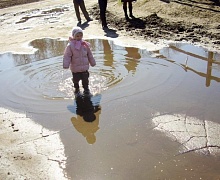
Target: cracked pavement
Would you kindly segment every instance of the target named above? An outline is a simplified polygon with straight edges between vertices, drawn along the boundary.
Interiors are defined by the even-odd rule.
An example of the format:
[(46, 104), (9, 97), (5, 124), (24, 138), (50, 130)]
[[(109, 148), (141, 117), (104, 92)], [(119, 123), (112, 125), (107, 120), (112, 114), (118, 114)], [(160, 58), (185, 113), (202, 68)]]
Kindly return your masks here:
[(211, 121), (205, 120), (201, 120), (194, 117), (190, 117), (186, 115), (182, 114), (166, 114), (164, 115), (157, 115), (153, 118), (152, 119), (153, 124), (155, 125), (154, 129), (162, 132), (166, 134), (167, 136), (181, 144), (180, 154), (181, 153), (182, 154), (192, 152), (192, 151), (198, 153), (208, 155), (215, 155), (219, 156), (220, 154), (220, 124)]
[(66, 158), (64, 154), (64, 147), (60, 139), (58, 132), (52, 131), (44, 128), (40, 125), (33, 122), (30, 118), (26, 117), (26, 114), (18, 113), (7, 110), (3, 108), (0, 108), (0, 138), (1, 142), (0, 147), (0, 175), (1, 179), (37, 179), (45, 179), (46, 176), (48, 180), (61, 179), (59, 180), (66, 179), (63, 168), (65, 168)]

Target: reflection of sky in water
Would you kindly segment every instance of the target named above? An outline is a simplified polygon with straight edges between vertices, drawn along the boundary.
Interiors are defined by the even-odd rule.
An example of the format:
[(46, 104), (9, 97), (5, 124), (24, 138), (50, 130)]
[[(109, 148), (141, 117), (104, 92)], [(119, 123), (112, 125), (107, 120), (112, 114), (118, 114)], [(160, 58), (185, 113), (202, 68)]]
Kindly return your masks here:
[[(90, 84), (93, 93), (100, 92), (102, 96), (101, 103), (102, 109), (96, 115), (96, 121), (92, 124), (85, 123), (82, 117), (76, 114), (76, 107), (73, 99), (73, 90), (70, 71), (62, 69), (62, 57), (67, 41), (51, 39), (43, 39), (34, 41), (30, 44), (37, 50), (35, 54), (18, 55), (9, 53), (0, 55), (0, 105), (24, 111), (26, 116), (32, 116), (35, 121), (44, 127), (58, 131), (65, 146), (65, 154), (68, 158), (66, 163), (69, 176), (73, 179), (77, 178), (86, 179), (90, 178), (97, 179), (150, 179), (216, 179), (219, 175), (219, 163), (218, 158), (198, 156), (188, 152), (193, 152), (203, 148), (204, 152), (212, 151), (204, 147), (218, 146), (220, 117), (219, 64), (208, 65), (207, 61), (202, 60), (194, 55), (184, 52), (188, 52), (207, 58), (209, 53), (204, 49), (185, 44), (174, 44), (177, 49), (170, 47), (164, 48), (157, 52), (150, 52), (136, 48), (118, 46), (111, 41), (90, 39), (92, 50), (97, 61), (97, 66), (90, 69)], [(162, 130), (166, 135), (174, 137), (181, 145), (181, 151), (182, 155), (177, 152), (179, 144), (167, 140), (163, 133), (152, 131), (151, 120), (156, 124), (155, 129)], [(214, 59), (219, 61), (219, 54), (213, 53)], [(160, 113), (154, 117), (155, 112)], [(27, 19), (31, 22), (35, 19)]]
[[(36, 50), (35, 54), (14, 54), (8, 53), (0, 56), (1, 68), (2, 71), (15, 67), (17, 67), (12, 70), (17, 70), (17, 76), (24, 76), (25, 82), (29, 84), (29, 86), (41, 93), (44, 97), (49, 98), (72, 98), (73, 94), (71, 76), (70, 71), (62, 70), (62, 57), (64, 49), (67, 43), (66, 41), (61, 41), (50, 39), (44, 39), (42, 40), (35, 40), (30, 43)], [(93, 93), (99, 93), (120, 82), (127, 76), (129, 72), (134, 73), (139, 62), (141, 50), (134, 48), (126, 48), (116, 45), (112, 42), (107, 40), (89, 40), (94, 54), (94, 56), (97, 62), (97, 66), (93, 68), (90, 68), (90, 88)]]
[(9, 69), (15, 67), (15, 63), (14, 65), (15, 62), (13, 58), (14, 57), (10, 57), (14, 55), (10, 54), (3, 54), (1, 55), (0, 56), (0, 72), (4, 70)]
[[(65, 153), (68, 158), (66, 164), (71, 177), (75, 178), (77, 173), (81, 178), (91, 177), (91, 171), (103, 178), (104, 174), (113, 168), (115, 176), (110, 173), (104, 177), (118, 179), (128, 176), (131, 168), (135, 173), (132, 179), (148, 179), (144, 177), (153, 177), (150, 179), (177, 179), (181, 177), (192, 178), (196, 173), (197, 177), (207, 177), (201, 175), (204, 165), (211, 168), (210, 173), (216, 173), (215, 167), (219, 167), (219, 162), (210, 160), (213, 156), (206, 158), (202, 156), (195, 156), (200, 160), (195, 163), (191, 157), (195, 157), (194, 152), (216, 154), (219, 149), (220, 85), (218, 81), (220, 74), (217, 69), (215, 74), (206, 61), (180, 51), (182, 47), (178, 45), (178, 49), (166, 48), (156, 52), (151, 52), (135, 48), (118, 46), (111, 41), (103, 40), (89, 40), (91, 44), (93, 53), (97, 62), (97, 66), (90, 69), (90, 86), (93, 93), (101, 94), (100, 98), (94, 99), (96, 95), (91, 98), (93, 108), (99, 101), (100, 109), (92, 114), (89, 107), (89, 117), (79, 112), (79, 106), (73, 96), (73, 90), (70, 70), (62, 70), (62, 55), (67, 42), (49, 39), (32, 41), (33, 48), (41, 47), (38, 51), (39, 55), (11, 55), (7, 56), (10, 63), (0, 73), (0, 94), (0, 105), (5, 106), (22, 111), (44, 127), (58, 131), (65, 146)], [(189, 171), (190, 175), (186, 176), (185, 166), (189, 166), (196, 171)], [(95, 115), (95, 121), (85, 123), (85, 119), (93, 120)], [(169, 140), (164, 135), (171, 137), (178, 143)], [(183, 66), (188, 56), (188, 67)], [(215, 54), (213, 59), (218, 60), (219, 55)], [(197, 53), (201, 56), (207, 58), (209, 53), (205, 55)], [(161, 170), (167, 174), (160, 176)], [(164, 163), (160, 168), (158, 162)], [(0, 63), (4, 60), (1, 54)], [(206, 80), (210, 82), (209, 86), (206, 85)], [(182, 149), (178, 152), (179, 143)], [(85, 172), (85, 167), (90, 170)], [(174, 169), (176, 174), (171, 174)], [(152, 131), (153, 128), (160, 131)]]
[[(98, 94), (109, 89), (114, 89), (114, 96), (118, 98), (146, 92), (155, 96), (166, 95), (167, 97), (172, 98), (177, 94), (183, 92), (184, 89), (196, 89), (186, 96), (198, 96), (197, 91), (205, 91), (204, 86), (211, 87), (212, 95), (211, 99), (215, 99), (219, 95), (215, 89), (220, 85), (217, 84), (220, 80), (218, 68), (211, 67), (219, 67), (219, 54), (205, 51), (204, 49), (185, 44), (175, 44), (161, 50), (153, 52), (149, 52), (145, 50), (132, 47), (124, 47), (114, 44), (114, 42), (109, 40), (102, 40), (92, 39), (87, 41), (89, 41), (95, 58), (97, 62), (97, 66), (90, 68), (90, 89), (93, 94)], [(29, 44), (37, 51), (33, 54), (14, 54), (8, 53), (0, 55), (0, 67), (1, 71), (0, 82), (5, 85), (0, 87), (0, 92), (6, 96), (0, 98), (7, 104), (19, 104), (23, 103), (26, 108), (34, 101), (34, 106), (38, 105), (44, 107), (42, 100), (54, 100), (73, 99), (73, 95), (72, 76), (70, 70), (62, 70), (62, 57), (67, 41), (51, 39), (36, 39)], [(207, 62), (210, 56), (215, 61), (211, 65)], [(115, 88), (116, 87), (126, 87), (123, 90)], [(157, 58), (152, 58), (153, 54), (157, 54)], [(172, 95), (167, 96), (172, 91)], [(53, 103), (51, 101), (46, 102)]]
[(181, 44), (175, 43), (177, 44), (170, 44), (170, 46), (159, 51), (156, 53), (159, 53), (161, 57), (173, 62), (174, 63), (179, 65), (183, 67), (185, 71), (190, 71), (195, 73), (202, 77), (206, 77), (206, 86), (210, 86), (211, 80), (215, 81), (220, 82), (220, 78), (219, 74), (220, 70), (220, 54), (216, 52), (212, 52), (204, 50), (203, 48), (187, 44)]

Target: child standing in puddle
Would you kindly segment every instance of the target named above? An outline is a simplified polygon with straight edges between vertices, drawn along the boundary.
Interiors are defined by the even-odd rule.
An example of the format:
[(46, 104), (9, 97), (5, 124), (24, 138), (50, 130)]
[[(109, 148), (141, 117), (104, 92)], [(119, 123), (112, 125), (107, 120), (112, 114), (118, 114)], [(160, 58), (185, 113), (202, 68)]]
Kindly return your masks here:
[(90, 94), (89, 85), (89, 74), (88, 69), (89, 71), (89, 66), (95, 66), (96, 62), (90, 49), (90, 44), (82, 39), (83, 37), (83, 32), (81, 28), (79, 27), (74, 27), (72, 31), (72, 36), (69, 37), (69, 42), (66, 48), (65, 49), (63, 59), (63, 68), (66, 69), (70, 68), (73, 77), (72, 80), (74, 84), (75, 91), (75, 95), (80, 93), (79, 87), (79, 83), (80, 79), (82, 81), (82, 85), (84, 89), (84, 94)]

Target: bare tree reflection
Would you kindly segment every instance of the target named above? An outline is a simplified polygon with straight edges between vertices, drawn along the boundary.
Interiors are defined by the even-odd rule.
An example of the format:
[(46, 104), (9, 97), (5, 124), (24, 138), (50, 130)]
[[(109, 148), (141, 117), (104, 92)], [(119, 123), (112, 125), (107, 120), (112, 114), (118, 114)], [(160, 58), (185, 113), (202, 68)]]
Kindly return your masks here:
[(44, 39), (37, 39), (31, 42), (30, 45), (37, 49), (38, 49), (36, 54), (35, 52), (35, 59), (42, 60), (40, 59), (45, 59), (53, 57), (55, 57), (63, 55), (64, 50), (67, 43), (67, 41), (60, 41), (56, 39), (52, 39), (46, 38)]
[[(17, 66), (18, 66), (31, 63), (32, 62), (46, 59), (63, 55), (63, 52), (67, 43), (67, 41), (60, 41), (56, 39), (52, 39), (47, 38), (43, 39), (37, 39), (31, 42), (30, 45), (36, 50), (34, 54), (19, 54), (5, 53), (8, 55), (8, 59), (9, 59), (12, 61), (14, 61), (14, 65)], [(1, 58), (1, 54), (0, 56)]]
[[(185, 44), (183, 43), (171, 43), (168, 47), (161, 50), (151, 51), (157, 56), (155, 57), (161, 58), (167, 61), (175, 64), (182, 67), (186, 71), (191, 71), (197, 74), (202, 77), (206, 77), (206, 87), (208, 87), (211, 85), (211, 81), (214, 80), (217, 82), (220, 82), (220, 78), (212, 75), (213, 64), (218, 65), (219, 67), (220, 63), (219, 58), (220, 54), (212, 52), (213, 51), (202, 51), (198, 51), (198, 48), (195, 52), (190, 48), (192, 47), (185, 47), (184, 49)], [(193, 60), (196, 60), (208, 62), (207, 63), (206, 73), (196, 70), (197, 66), (191, 67), (188, 62), (193, 62), (192, 59), (193, 57)], [(186, 58), (185, 63), (180, 63), (181, 59), (180, 56), (181, 56), (185, 57), (182, 55), (186, 55)], [(195, 61), (194, 61), (194, 65), (195, 63)], [(189, 52), (192, 51), (193, 51), (193, 52)]]
[(208, 55), (207, 71), (206, 85), (207, 87), (210, 86), (211, 80), (212, 68), (213, 56), (213, 52), (209, 52)]

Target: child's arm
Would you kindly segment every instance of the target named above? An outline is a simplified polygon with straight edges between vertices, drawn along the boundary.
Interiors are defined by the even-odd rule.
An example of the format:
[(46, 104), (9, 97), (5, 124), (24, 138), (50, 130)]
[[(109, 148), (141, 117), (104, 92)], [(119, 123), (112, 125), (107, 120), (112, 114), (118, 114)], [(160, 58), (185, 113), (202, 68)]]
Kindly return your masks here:
[(90, 48), (90, 44), (88, 42), (84, 41), (84, 45), (85, 45), (88, 51), (88, 54), (87, 52), (89, 62), (92, 67), (96, 65), (96, 62), (94, 58)]
[(66, 45), (68, 46), (65, 48), (63, 59), (63, 67), (64, 69), (68, 69), (69, 68), (72, 56), (72, 53), (70, 45)]
[(94, 58), (90, 48), (88, 46), (88, 59), (91, 66), (94, 67), (96, 64), (96, 62)]

